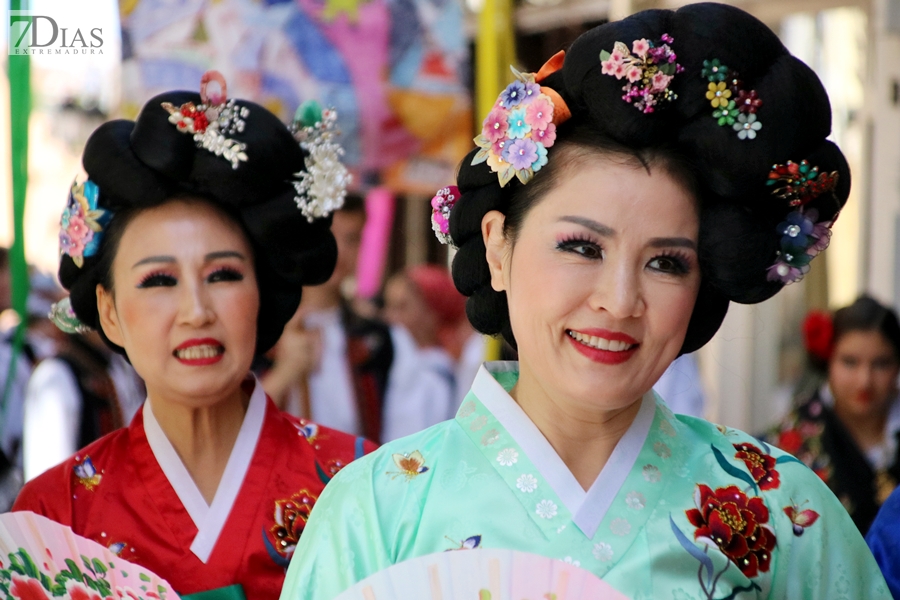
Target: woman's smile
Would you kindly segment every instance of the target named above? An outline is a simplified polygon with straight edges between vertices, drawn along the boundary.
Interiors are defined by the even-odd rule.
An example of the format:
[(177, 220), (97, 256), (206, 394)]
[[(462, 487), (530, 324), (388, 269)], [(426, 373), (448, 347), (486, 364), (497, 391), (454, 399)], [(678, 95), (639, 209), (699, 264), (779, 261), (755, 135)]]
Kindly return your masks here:
[(204, 338), (200, 339), (191, 339), (179, 345), (173, 352), (173, 356), (181, 363), (190, 366), (204, 366), (218, 363), (222, 358), (225, 352), (225, 347), (218, 340), (211, 338)]
[(629, 335), (619, 332), (614, 332), (603, 329), (591, 329), (578, 331), (569, 329), (565, 331), (576, 350), (595, 362), (612, 365), (624, 363), (630, 359), (641, 345)]

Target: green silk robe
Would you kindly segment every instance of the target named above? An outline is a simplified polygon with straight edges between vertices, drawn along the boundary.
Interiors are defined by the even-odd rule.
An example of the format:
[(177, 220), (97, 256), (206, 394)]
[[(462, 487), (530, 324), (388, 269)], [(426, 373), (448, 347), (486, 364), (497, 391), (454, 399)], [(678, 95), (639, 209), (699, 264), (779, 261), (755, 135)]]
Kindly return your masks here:
[(517, 549), (571, 562), (591, 571), (633, 599), (718, 600), (760, 598), (889, 600), (890, 596), (879, 568), (844, 508), (820, 479), (798, 460), (739, 431), (720, 427), (696, 418), (674, 415), (652, 391), (641, 400), (640, 410), (590, 490), (584, 490), (534, 424), (508, 394), (518, 377), (517, 363), (489, 363), (482, 368), (455, 419), (391, 443), (346, 467), (326, 488), (313, 511), (287, 575), (281, 600), (330, 600), (363, 578), (406, 559), (444, 550), (478, 547)]

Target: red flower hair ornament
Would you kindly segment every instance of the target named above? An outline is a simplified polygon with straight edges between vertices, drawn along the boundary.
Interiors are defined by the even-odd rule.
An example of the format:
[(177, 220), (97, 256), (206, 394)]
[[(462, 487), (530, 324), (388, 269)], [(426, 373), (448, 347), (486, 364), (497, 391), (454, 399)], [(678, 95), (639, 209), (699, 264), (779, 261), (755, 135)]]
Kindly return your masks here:
[(812, 310), (806, 317), (803, 323), (802, 327), (804, 346), (807, 351), (812, 357), (823, 362), (827, 362), (830, 358), (833, 347), (833, 321), (829, 312), (817, 310)]

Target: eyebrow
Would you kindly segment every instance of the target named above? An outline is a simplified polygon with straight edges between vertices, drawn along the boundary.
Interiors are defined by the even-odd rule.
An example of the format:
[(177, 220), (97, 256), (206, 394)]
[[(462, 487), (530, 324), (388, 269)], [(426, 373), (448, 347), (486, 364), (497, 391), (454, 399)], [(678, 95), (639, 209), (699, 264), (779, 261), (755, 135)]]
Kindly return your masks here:
[[(606, 237), (615, 237), (616, 233), (614, 229), (608, 226), (588, 218), (576, 216), (564, 216), (559, 219), (562, 222), (568, 222), (580, 225), (595, 232), (599, 235)], [(688, 238), (680, 237), (660, 237), (651, 239), (648, 245), (653, 248), (663, 248), (678, 247), (690, 249), (696, 251), (697, 247), (696, 242)]]
[[(208, 253), (205, 257), (205, 262), (209, 262), (217, 259), (226, 258), (236, 258), (240, 260), (246, 260), (246, 255), (236, 251), (227, 250), (225, 251), (219, 251)], [(177, 262), (175, 256), (161, 255), (159, 256), (151, 256), (140, 260), (133, 265), (132, 269), (143, 265), (157, 263), (165, 263), (169, 264)]]
[(606, 237), (614, 237), (616, 234), (615, 230), (610, 227), (588, 218), (576, 216), (564, 216), (559, 219), (559, 221), (573, 223), (594, 231), (599, 235)]

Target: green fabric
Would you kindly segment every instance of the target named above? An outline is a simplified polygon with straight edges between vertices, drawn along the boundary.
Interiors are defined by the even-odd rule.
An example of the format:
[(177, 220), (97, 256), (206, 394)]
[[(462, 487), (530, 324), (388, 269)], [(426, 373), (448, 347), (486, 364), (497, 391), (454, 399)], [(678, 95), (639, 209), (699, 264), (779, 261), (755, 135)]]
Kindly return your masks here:
[[(12, 382), (15, 378), (17, 360), (20, 356), (27, 324), (26, 306), (29, 289), (28, 269), (25, 256), (24, 219), (28, 172), (28, 127), (31, 104), (30, 75), (30, 57), (26, 55), (8, 55), (8, 68), (10, 91), (13, 209), (14, 240), (9, 254), (12, 294), (12, 306), (20, 316), (20, 323), (13, 341), (13, 350), (0, 400), (0, 423), (4, 422), (7, 402)], [(28, 10), (28, 0), (10, 0), (10, 10)]]
[[(841, 504), (815, 474), (792, 457), (745, 434), (690, 417), (674, 415), (658, 397), (651, 427), (635, 462), (592, 537), (588, 537), (512, 435), (471, 391), (454, 419), (389, 444), (344, 468), (324, 490), (308, 522), (287, 574), (281, 600), (330, 600), (357, 582), (393, 564), (422, 555), (458, 548), (469, 538), (481, 536), (481, 547), (516, 549), (571, 562), (597, 575), (633, 600), (810, 599), (891, 599), (884, 580), (869, 550)], [(698, 539), (699, 527), (690, 521), (703, 487), (732, 498), (745, 496), (758, 515), (758, 522), (777, 539), (774, 548), (747, 558), (770, 563), (751, 575), (707, 537)], [(748, 444), (760, 451), (752, 457), (768, 464), (769, 472), (750, 471), (737, 446)], [(418, 450), (428, 470), (417, 469), (408, 477), (397, 465), (398, 460)], [(814, 510), (820, 517), (795, 534), (792, 512)], [(499, 373), (495, 377), (507, 391), (514, 381)], [(745, 511), (731, 523), (751, 522)], [(767, 480), (773, 469), (780, 475), (778, 481)], [(740, 537), (753, 544), (750, 532)]]
[(179, 597), (183, 600), (248, 600), (240, 583), (228, 586), (189, 595), (183, 595)]

